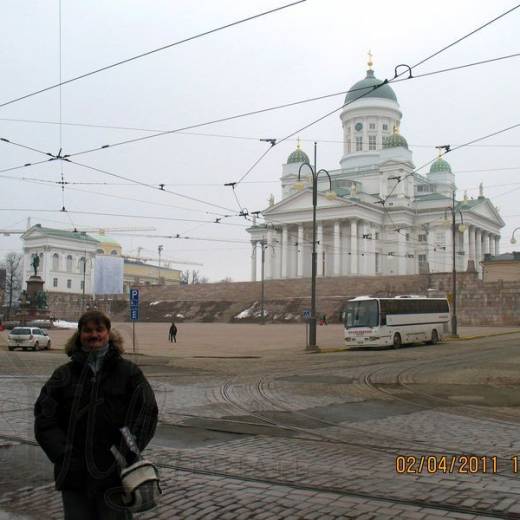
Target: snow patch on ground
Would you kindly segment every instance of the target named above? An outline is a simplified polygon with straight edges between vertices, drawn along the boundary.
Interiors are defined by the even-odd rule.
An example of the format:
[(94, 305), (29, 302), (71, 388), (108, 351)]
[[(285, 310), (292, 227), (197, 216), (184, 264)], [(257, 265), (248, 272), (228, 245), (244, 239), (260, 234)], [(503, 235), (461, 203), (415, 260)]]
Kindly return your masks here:
[(162, 302), (160, 301), (152, 301), (154, 302), (150, 302), (149, 305), (150, 306), (154, 306), (159, 304), (160, 303)]
[(62, 320), (55, 320), (54, 322), (53, 320), (53, 325), (55, 328), (68, 329), (76, 329), (78, 324), (74, 322), (70, 322)]

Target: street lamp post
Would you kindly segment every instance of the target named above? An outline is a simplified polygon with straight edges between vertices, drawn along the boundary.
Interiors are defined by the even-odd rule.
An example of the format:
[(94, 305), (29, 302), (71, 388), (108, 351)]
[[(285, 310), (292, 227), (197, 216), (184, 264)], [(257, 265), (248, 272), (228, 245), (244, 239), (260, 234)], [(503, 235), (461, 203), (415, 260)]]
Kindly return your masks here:
[(161, 254), (163, 250), (163, 245), (159, 245), (158, 248), (158, 285), (161, 285)]
[[(456, 233), (457, 229), (456, 222), (455, 193), (453, 190), (452, 195), (452, 206), (451, 210), (452, 214), (452, 289), (453, 300), (452, 305), (452, 317), (451, 321), (452, 337), (458, 337), (457, 310), (457, 281), (456, 258)], [(461, 217), (461, 223), (458, 228), (462, 233), (465, 229), (463, 221), (463, 216), (461, 210), (458, 211)]]
[(519, 230), (520, 228), (520, 227), (518, 227), (513, 230), (511, 238), (510, 243), (513, 244), (513, 245), (517, 243), (517, 240), (515, 238), (515, 232)]
[(312, 167), (307, 161), (300, 166), (298, 173), (298, 181), (301, 182), (301, 169), (305, 166), (310, 169), (312, 176), (312, 203), (313, 207), (312, 242), (312, 256), (311, 279), (311, 315), (309, 323), (309, 344), (307, 350), (317, 351), (316, 338), (316, 327), (317, 323), (316, 312), (316, 287), (317, 265), (316, 238), (316, 230), (317, 226), (316, 217), (318, 182), (319, 174), (326, 174), (329, 180), (330, 192), (332, 192), (332, 181), (328, 171), (324, 169), (316, 170), (316, 164)]
[(265, 296), (264, 287), (264, 277), (265, 255), (266, 241), (261, 239), (260, 243), (261, 249), (261, 324), (265, 326), (265, 321), (264, 300)]

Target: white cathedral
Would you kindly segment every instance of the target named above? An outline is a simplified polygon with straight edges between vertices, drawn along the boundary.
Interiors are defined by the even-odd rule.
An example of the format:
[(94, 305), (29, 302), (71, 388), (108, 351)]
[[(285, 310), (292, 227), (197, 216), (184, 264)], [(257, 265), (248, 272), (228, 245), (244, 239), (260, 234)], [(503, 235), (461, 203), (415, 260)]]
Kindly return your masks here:
[[(329, 171), (330, 178), (323, 172), (319, 174), (317, 183), (316, 242), (318, 276), (368, 276), (405, 275), (451, 271), (453, 262), (452, 215), (455, 176), (448, 162), (440, 156), (432, 163), (426, 176), (415, 172), (413, 160), (406, 139), (398, 133), (402, 115), (396, 95), (389, 84), (373, 89), (383, 82), (375, 77), (370, 59), (366, 77), (353, 85), (347, 93), (341, 114), (344, 148), (339, 169)], [(268, 208), (262, 212), (265, 222), (248, 228), (252, 245), (251, 266), (251, 280), (257, 281), (260, 250), (264, 253), (264, 279), (285, 279), (311, 276), (311, 259), (313, 228), (313, 186), (310, 166), (302, 166), (300, 183), (298, 173), (302, 164), (312, 162), (299, 145), (283, 165), (281, 178), (282, 198), (277, 204), (272, 197)], [(499, 255), (500, 230), (505, 224), (494, 205), (484, 196), (481, 184), (478, 198), (455, 201), (456, 227), (456, 269), (460, 271), (473, 270), (481, 271), (480, 263), (486, 254)]]

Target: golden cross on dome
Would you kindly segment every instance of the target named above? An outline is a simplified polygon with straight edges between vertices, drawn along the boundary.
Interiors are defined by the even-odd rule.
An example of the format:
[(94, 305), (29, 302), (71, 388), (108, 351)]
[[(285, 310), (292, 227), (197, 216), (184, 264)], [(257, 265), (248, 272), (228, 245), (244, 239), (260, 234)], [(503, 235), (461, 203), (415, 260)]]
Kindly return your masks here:
[(300, 139), (298, 136), (297, 141), (297, 149), (300, 149)]
[(371, 52), (371, 50), (369, 50), (368, 53), (368, 66), (369, 70), (374, 70), (372, 69), (373, 65), (373, 56)]

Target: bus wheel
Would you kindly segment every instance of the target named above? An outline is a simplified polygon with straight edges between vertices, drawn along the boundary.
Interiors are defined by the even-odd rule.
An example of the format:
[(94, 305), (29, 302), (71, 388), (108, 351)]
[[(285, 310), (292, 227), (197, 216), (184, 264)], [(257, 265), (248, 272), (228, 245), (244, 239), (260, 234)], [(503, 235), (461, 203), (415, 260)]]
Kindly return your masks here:
[(439, 338), (438, 333), (435, 329), (432, 331), (431, 342), (430, 340), (429, 344), (434, 345), (438, 343), (439, 342)]
[(393, 348), (396, 349), (400, 348), (402, 346), (402, 342), (401, 335), (398, 333), (397, 332), (394, 336), (393, 341)]

